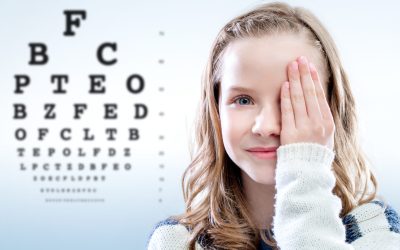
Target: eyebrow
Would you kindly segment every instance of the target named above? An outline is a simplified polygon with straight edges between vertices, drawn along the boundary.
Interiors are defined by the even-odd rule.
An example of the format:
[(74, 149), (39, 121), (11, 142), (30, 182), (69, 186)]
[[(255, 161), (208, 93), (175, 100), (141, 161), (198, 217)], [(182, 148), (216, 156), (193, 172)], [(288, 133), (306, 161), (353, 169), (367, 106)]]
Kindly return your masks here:
[(244, 87), (238, 86), (231, 86), (228, 90), (228, 92), (246, 92), (253, 93), (257, 92), (255, 90)]

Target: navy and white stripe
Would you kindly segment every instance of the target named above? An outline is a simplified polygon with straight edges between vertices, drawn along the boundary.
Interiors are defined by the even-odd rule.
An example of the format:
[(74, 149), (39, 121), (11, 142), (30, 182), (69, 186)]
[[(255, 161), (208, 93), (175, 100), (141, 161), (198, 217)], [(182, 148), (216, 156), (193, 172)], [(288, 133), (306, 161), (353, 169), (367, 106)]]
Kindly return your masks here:
[[(360, 239), (371, 237), (367, 235), (372, 232), (388, 232), (398, 234), (400, 234), (400, 218), (397, 212), (390, 206), (379, 200), (374, 200), (356, 208), (343, 218), (342, 221), (345, 226), (346, 232), (346, 242), (350, 244), (355, 242)], [(170, 229), (176, 233), (173, 238), (177, 237), (179, 238), (188, 236), (189, 232), (188, 228), (181, 225), (176, 219), (168, 218), (162, 221), (161, 221), (155, 225), (148, 239), (148, 243), (155, 232), (161, 228), (167, 231), (166, 229)], [(206, 249), (210, 246), (212, 246), (212, 241), (208, 235), (200, 235), (197, 242), (201, 248)], [(261, 250), (269, 250), (273, 249), (261, 240), (258, 249)], [(187, 231), (184, 230), (185, 227)], [(271, 231), (272, 235), (273, 231)]]
[(362, 237), (368, 233), (373, 231), (380, 230), (388, 230), (396, 233), (400, 233), (400, 221), (399, 216), (395, 210), (388, 204), (386, 208), (383, 212), (385, 205), (384, 201), (374, 200), (370, 202), (354, 209), (351, 213), (347, 215), (342, 219), (343, 223), (346, 227), (346, 242), (351, 243)]

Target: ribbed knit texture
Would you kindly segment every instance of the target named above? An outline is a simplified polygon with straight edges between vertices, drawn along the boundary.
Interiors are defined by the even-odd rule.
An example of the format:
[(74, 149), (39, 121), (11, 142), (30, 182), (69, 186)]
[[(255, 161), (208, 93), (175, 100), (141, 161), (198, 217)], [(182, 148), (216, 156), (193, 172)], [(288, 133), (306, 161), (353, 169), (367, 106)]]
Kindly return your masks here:
[[(278, 147), (277, 154), (276, 185), (277, 191), (276, 195), (275, 212), (273, 219), (273, 234), (281, 250), (308, 249), (359, 249), (366, 250), (373, 249), (390, 250), (400, 250), (400, 221), (397, 212), (389, 205), (385, 210), (382, 201), (375, 200), (367, 204), (362, 205), (353, 210), (342, 219), (338, 216), (341, 210), (341, 200), (331, 192), (335, 185), (335, 179), (332, 169), (332, 164), (334, 157), (334, 152), (328, 148), (316, 143), (295, 143)], [(148, 245), (149, 250), (161, 249), (166, 250), (187, 249), (187, 241), (189, 237), (189, 233), (186, 227), (171, 219), (167, 219), (157, 224), (154, 228), (149, 238)], [(262, 241), (259, 249), (271, 249)], [(196, 249), (203, 249), (202, 245), (197, 242)]]
[(345, 241), (345, 229), (342, 224), (339, 215), (341, 208), (341, 200), (331, 192), (335, 185), (335, 178), (331, 168), (334, 157), (334, 153), (328, 148), (315, 143), (297, 143), (281, 146), (277, 151), (278, 157), (276, 173), (276, 192), (275, 214), (273, 221), (274, 225), (273, 229), (278, 246), (282, 249), (322, 249), (353, 249)]

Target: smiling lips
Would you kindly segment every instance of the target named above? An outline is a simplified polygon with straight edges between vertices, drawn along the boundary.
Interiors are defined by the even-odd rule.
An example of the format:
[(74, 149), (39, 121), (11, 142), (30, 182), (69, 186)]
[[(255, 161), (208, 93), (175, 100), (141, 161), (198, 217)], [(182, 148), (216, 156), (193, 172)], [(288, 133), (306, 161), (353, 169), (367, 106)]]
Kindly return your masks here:
[(250, 148), (245, 151), (247, 151), (252, 155), (258, 158), (263, 159), (272, 159), (276, 158), (276, 151), (278, 147), (253, 147), (255, 148)]

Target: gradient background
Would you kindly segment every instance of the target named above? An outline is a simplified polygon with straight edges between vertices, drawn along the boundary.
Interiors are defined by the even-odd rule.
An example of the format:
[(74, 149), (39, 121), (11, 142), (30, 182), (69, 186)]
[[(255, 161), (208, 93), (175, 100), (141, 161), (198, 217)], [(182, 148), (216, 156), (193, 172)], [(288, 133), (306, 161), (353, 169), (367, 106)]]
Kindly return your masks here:
[[(0, 179), (0, 249), (97, 249), (144, 249), (150, 232), (156, 222), (169, 216), (183, 211), (183, 202), (180, 182), (183, 171), (189, 163), (189, 142), (193, 129), (192, 123), (200, 91), (200, 80), (212, 42), (220, 28), (232, 18), (264, 1), (210, 1), (135, 1), (11, 1), (1, 0), (0, 5), (0, 97), (1, 127), (0, 148), (1, 156)], [(400, 31), (397, 25), (399, 2), (393, 1), (321, 1), (285, 1), (291, 4), (308, 8), (323, 22), (335, 40), (350, 81), (357, 105), (362, 146), (370, 159), (379, 182), (379, 192), (396, 210), (400, 210), (400, 198), (396, 193), (400, 171), (397, 156), (400, 120), (398, 115), (400, 83), (398, 79)], [(132, 158), (120, 157), (98, 157), (93, 161), (132, 162), (132, 171), (107, 172), (107, 182), (96, 184), (99, 194), (90, 194), (91, 198), (105, 198), (103, 203), (45, 203), (43, 198), (51, 196), (38, 193), (39, 184), (32, 181), (33, 172), (20, 172), (15, 149), (21, 146), (26, 148), (69, 147), (73, 149), (79, 147), (130, 147), (134, 152)], [(63, 36), (66, 21), (63, 13), (67, 9), (85, 9), (87, 16), (73, 38)], [(96, 48), (103, 42), (116, 42), (118, 63), (113, 66), (103, 66), (96, 59)], [(28, 66), (30, 42), (42, 42), (47, 45), (50, 62), (44, 66)], [(39, 127), (46, 127), (52, 132), (64, 127), (76, 129), (70, 142), (62, 142), (55, 134), (49, 134), (44, 142), (37, 142), (35, 130)], [(88, 95), (88, 74), (105, 74), (107, 93), (103, 95)], [(145, 90), (140, 95), (133, 95), (126, 91), (125, 80), (132, 73), (140, 73), (146, 80)], [(69, 74), (68, 95), (53, 95), (50, 74)], [(28, 74), (31, 78), (31, 84), (24, 95), (14, 95), (14, 74)], [(145, 103), (150, 110), (146, 120), (132, 120), (132, 103)], [(107, 102), (118, 104), (118, 120), (104, 121), (102, 105)], [(28, 109), (28, 118), (22, 121), (13, 120), (13, 103), (25, 103)], [(81, 121), (72, 121), (72, 103), (87, 103), (88, 109)], [(57, 103), (57, 120), (43, 120), (43, 103)], [(117, 127), (121, 136), (116, 142), (107, 142), (101, 132), (106, 127)], [(91, 127), (99, 136), (95, 142), (81, 142), (81, 127)], [(140, 129), (141, 140), (129, 142), (124, 135), (130, 126)], [(19, 126), (27, 128), (29, 138), (22, 143), (14, 139), (14, 130)], [(54, 157), (54, 161), (81, 162), (77, 157)], [(47, 162), (46, 157), (36, 158), (25, 157), (23, 161)], [(88, 197), (82, 194), (73, 197)], [(61, 194), (56, 197), (69, 197)], [(158, 139), (161, 134), (165, 140)]]

